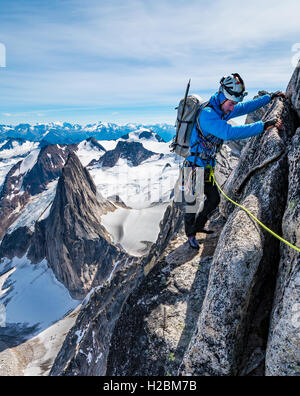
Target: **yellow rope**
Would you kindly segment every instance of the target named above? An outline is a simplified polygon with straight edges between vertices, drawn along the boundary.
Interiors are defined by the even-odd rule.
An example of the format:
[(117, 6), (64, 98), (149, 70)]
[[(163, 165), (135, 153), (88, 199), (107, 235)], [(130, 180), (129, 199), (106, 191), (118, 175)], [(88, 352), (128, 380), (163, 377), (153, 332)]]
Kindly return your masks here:
[(266, 226), (251, 213), (248, 209), (232, 200), (223, 192), (221, 188), (216, 181), (213, 169), (211, 167), (211, 172), (210, 177), (212, 177), (215, 184), (220, 191), (229, 201), (243, 210), (254, 220), (262, 227), (268, 232), (279, 240), (298, 252), (300, 252), (300, 248), (299, 248), (295, 246), (278, 235)]

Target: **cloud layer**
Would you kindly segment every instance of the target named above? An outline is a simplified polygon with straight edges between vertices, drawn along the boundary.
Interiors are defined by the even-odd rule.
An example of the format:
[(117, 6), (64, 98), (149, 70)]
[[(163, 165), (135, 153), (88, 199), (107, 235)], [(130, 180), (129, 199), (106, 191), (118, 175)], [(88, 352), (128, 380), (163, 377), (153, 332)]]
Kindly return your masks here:
[[(134, 121), (143, 121), (134, 118), (135, 108), (139, 118), (145, 116), (145, 121), (154, 121), (148, 117), (159, 117), (158, 121), (169, 121), (173, 116), (173, 109), (185, 88), (187, 80), (191, 77), (193, 90), (207, 97), (217, 89), (219, 79), (224, 75), (237, 71), (245, 78), (250, 93), (260, 89), (285, 89), (293, 69), (293, 58), (298, 55), (291, 51), (300, 40), (300, 27), (299, 22), (300, 4), (293, 0), (281, 1), (275, 0), (253, 1), (245, 3), (235, 0), (198, 1), (166, 0), (130, 0), (126, 1), (66, 0), (39, 1), (33, 0), (15, 0), (2, 6), (0, 19), (1, 33), (0, 40), (6, 47), (8, 67), (0, 69), (0, 103), (3, 121), (37, 120), (53, 119), (87, 121), (106, 117), (108, 121)], [(13, 115), (4, 117), (4, 113)]]

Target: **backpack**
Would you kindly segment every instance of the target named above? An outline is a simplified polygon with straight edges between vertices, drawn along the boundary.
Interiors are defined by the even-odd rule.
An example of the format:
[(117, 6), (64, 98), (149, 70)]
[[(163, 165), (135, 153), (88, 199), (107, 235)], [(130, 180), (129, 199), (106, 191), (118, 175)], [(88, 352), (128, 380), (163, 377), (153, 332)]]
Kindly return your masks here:
[(180, 156), (187, 158), (190, 154), (190, 140), (193, 128), (200, 109), (205, 107), (201, 105), (206, 104), (200, 96), (196, 95), (188, 95), (191, 80), (189, 80), (186, 91), (185, 96), (180, 102), (178, 107), (176, 108), (177, 112), (176, 129), (176, 134), (170, 146), (172, 152), (174, 152)]

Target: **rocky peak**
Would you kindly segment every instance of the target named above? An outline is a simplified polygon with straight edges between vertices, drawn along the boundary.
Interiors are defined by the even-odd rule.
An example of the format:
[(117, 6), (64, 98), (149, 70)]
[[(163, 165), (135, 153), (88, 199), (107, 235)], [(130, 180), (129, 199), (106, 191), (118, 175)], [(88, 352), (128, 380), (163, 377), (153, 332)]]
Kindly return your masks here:
[(6, 197), (11, 195), (15, 192), (19, 192), (20, 188), (21, 188), (23, 179), (22, 175), (20, 175), (20, 170), (22, 162), (23, 161), (19, 161), (13, 166), (7, 174), (4, 181), (1, 193), (0, 194), (0, 202)]
[(107, 232), (101, 224), (101, 216), (108, 211), (115, 210), (115, 206), (100, 195), (87, 169), (83, 167), (75, 153), (71, 151), (58, 183), (55, 197), (48, 217), (36, 225), (36, 226), (28, 256), (33, 262), (38, 262), (45, 258), (57, 277), (68, 289), (73, 297), (79, 299), (84, 297), (92, 287), (98, 285), (106, 279), (115, 266), (120, 264), (126, 255), (113, 245)]
[(41, 148), (39, 155), (35, 164), (31, 170), (25, 175), (23, 182), (23, 188), (29, 191), (30, 195), (34, 195), (38, 194), (43, 191), (46, 187), (48, 183), (58, 178), (61, 174), (62, 170), (67, 158), (69, 153), (74, 147), (64, 147), (54, 144), (56, 145), (49, 145)]
[(74, 146), (63, 147), (58, 145), (49, 145), (38, 149), (32, 150), (26, 157), (13, 166), (6, 176), (0, 197), (0, 215), (2, 219), (0, 227), (0, 240), (10, 225), (17, 219), (25, 205), (28, 203), (31, 197), (40, 193), (46, 189), (48, 184), (60, 176), (64, 165), (70, 151), (74, 150)]
[(152, 156), (157, 154), (144, 148), (141, 142), (135, 142), (119, 141), (115, 149), (108, 151), (97, 161), (92, 161), (91, 165), (99, 164), (103, 167), (114, 167), (120, 158), (127, 160), (130, 165), (137, 166)]
[(64, 214), (59, 217), (59, 221), (63, 223), (68, 216), (76, 216), (76, 220), (80, 220), (76, 232), (83, 237), (87, 235), (103, 236), (106, 232), (99, 222), (101, 216), (107, 212), (115, 209), (114, 205), (107, 201), (99, 194), (92, 178), (86, 168), (84, 168), (75, 153), (71, 152), (63, 169), (62, 174), (58, 182), (56, 195), (49, 215), (55, 219), (54, 212)]
[(106, 152), (106, 149), (93, 137), (89, 137), (86, 141), (92, 145), (93, 146), (99, 149), (99, 151), (103, 151)]

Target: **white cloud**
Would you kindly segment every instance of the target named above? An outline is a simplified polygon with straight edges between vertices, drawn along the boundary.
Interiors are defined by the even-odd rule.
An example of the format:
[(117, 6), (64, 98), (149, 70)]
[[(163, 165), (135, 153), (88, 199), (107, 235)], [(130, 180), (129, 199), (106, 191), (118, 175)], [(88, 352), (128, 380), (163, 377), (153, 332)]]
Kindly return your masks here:
[(249, 88), (285, 88), (293, 70), (292, 59), (295, 54), (291, 52), (292, 45), (300, 40), (299, 12), (300, 4), (292, 0), (281, 1), (273, 0), (242, 2), (235, 0), (217, 0), (213, 2), (191, 0), (187, 3), (181, 0), (140, 1), (136, 0), (122, 1), (73, 0), (61, 3), (61, 9), (49, 8), (48, 12), (36, 6), (32, 9), (27, 2), (26, 7), (15, 10), (14, 19), (3, 18), (2, 24), (4, 35), (1, 40), (6, 43), (8, 54), (8, 66), (0, 76), (1, 97), (0, 105), (22, 105), (113, 106), (147, 104), (173, 104), (184, 89), (187, 79), (192, 77), (193, 89), (208, 91), (216, 89), (221, 76), (236, 71), (243, 75)]

